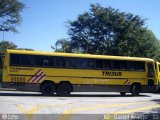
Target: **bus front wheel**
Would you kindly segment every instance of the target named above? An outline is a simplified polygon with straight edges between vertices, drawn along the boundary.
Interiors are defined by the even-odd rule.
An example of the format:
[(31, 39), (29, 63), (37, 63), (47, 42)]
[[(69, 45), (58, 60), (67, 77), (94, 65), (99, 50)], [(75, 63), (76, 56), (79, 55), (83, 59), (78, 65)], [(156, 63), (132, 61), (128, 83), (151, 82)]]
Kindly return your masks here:
[(72, 85), (66, 82), (63, 82), (59, 84), (57, 88), (57, 94), (60, 96), (69, 96), (72, 91)]
[(138, 96), (140, 92), (140, 86), (135, 84), (136, 85), (132, 85), (131, 88), (131, 92), (132, 96)]
[(42, 94), (43, 95), (47, 96), (51, 96), (54, 95), (55, 89), (55, 85), (53, 83), (47, 82), (43, 84), (42, 83), (40, 90)]

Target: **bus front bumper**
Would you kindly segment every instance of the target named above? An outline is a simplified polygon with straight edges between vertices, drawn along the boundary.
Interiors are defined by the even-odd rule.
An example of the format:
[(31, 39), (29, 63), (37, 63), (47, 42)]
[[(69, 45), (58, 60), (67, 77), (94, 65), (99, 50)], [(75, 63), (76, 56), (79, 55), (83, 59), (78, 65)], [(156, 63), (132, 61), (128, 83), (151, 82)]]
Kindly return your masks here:
[(151, 93), (158, 92), (158, 85), (153, 85), (155, 86), (142, 86), (142, 91), (140, 92), (145, 93)]

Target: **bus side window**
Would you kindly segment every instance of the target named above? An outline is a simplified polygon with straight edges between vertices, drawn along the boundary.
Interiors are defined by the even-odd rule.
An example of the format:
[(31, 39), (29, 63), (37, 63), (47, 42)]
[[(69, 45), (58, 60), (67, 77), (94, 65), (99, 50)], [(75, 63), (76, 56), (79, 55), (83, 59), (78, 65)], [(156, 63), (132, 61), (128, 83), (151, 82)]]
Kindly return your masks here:
[(149, 63), (148, 64), (148, 77), (153, 77), (154, 75), (154, 69), (153, 64)]
[(56, 67), (65, 68), (65, 58), (61, 57), (55, 57), (55, 63)]
[(107, 69), (105, 70), (111, 69), (111, 61), (109, 60), (104, 60), (103, 63), (103, 69)]
[(77, 68), (81, 69), (85, 69), (87, 65), (87, 59), (83, 59), (83, 57), (81, 60), (81, 58), (77, 60)]
[(95, 61), (92, 59), (76, 58), (78, 59), (73, 59), (70, 61), (74, 62), (69, 64), (73, 65), (74, 68), (85, 69), (91, 69), (95, 68)]
[(33, 66), (33, 56), (31, 55), (20, 55), (21, 59), (20, 57), (21, 61), (21, 66)]
[(77, 68), (77, 59), (75, 58), (68, 58), (67, 61), (67, 67), (75, 69)]
[(38, 67), (42, 67), (43, 65), (43, 60), (42, 56), (38, 55), (35, 55), (34, 58), (34, 66)]
[(128, 61), (128, 70), (135, 71), (145, 71), (145, 63), (140, 61)]
[(95, 67), (95, 60), (91, 59), (86, 59), (86, 69), (94, 69)]
[(43, 66), (46, 67), (54, 67), (54, 58), (50, 56), (43, 56)]
[(16, 54), (10, 54), (10, 65), (13, 66), (20, 66), (20, 55)]
[(145, 63), (140, 61), (136, 62), (135, 61), (136, 66), (136, 70), (139, 71), (145, 71)]
[(103, 69), (103, 60), (98, 60), (97, 58), (96, 63), (96, 69)]
[(115, 60), (113, 62), (113, 69), (120, 70), (127, 70), (127, 61)]
[(34, 66), (41, 67), (54, 67), (55, 63), (54, 65), (54, 58), (51, 56), (45, 56), (35, 55), (34, 58)]

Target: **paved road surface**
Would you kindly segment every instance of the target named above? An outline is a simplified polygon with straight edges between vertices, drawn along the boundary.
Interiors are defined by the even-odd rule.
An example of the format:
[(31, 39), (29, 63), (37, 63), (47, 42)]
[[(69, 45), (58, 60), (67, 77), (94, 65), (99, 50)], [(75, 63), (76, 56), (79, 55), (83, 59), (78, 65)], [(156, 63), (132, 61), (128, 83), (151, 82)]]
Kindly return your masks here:
[(125, 96), (120, 96), (119, 93), (75, 93), (73, 94), (69, 97), (57, 97), (59, 96), (49, 97), (41, 96), (41, 94), (39, 93), (28, 92), (8, 91), (0, 91), (0, 115), (1, 113), (0, 119), (5, 118), (6, 116), (11, 119), (15, 119), (38, 120), (48, 119), (55, 120), (75, 120), (73, 119), (79, 120), (88, 119), (88, 120), (92, 119), (95, 120), (116, 119), (120, 120), (121, 119), (130, 119), (128, 118), (137, 119), (149, 119), (153, 118), (159, 120), (160, 116), (158, 116), (158, 113), (160, 113), (160, 94), (156, 94), (146, 93), (140, 95), (142, 96), (134, 97), (129, 94)]

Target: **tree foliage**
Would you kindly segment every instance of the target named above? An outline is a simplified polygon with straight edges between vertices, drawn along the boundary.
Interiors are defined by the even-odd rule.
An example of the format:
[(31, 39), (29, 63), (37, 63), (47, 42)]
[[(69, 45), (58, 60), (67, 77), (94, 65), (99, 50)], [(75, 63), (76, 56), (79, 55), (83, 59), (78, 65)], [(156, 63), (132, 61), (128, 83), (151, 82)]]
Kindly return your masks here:
[(7, 49), (13, 49), (20, 50), (24, 50), (33, 51), (33, 49), (25, 48), (18, 48), (16, 44), (12, 42), (8, 41), (1, 41), (0, 44), (0, 66), (2, 66), (4, 55), (5, 57), (5, 53)]
[(13, 42), (5, 41), (1, 41), (0, 44), (0, 71), (1, 69), (3, 64), (3, 60), (5, 53), (6, 50), (9, 49), (16, 49), (17, 48), (17, 44), (16, 46)]
[(16, 28), (15, 27), (20, 24), (22, 19), (20, 13), (23, 9), (24, 8), (24, 4), (23, 3), (18, 1), (19, 0), (0, 0), (0, 31), (8, 31), (17, 32)]
[(66, 39), (61, 39), (57, 40), (57, 42), (55, 44), (55, 48), (53, 47), (51, 48), (55, 49), (56, 52), (70, 52), (70, 41), (69, 41)]
[(0, 54), (3, 55), (4, 55), (6, 50), (9, 49), (16, 49), (17, 47), (17, 45), (12, 42), (6, 41), (1, 41), (0, 44)]
[[(157, 54), (159, 50), (159, 42), (152, 32), (146, 29), (145, 24), (146, 19), (144, 19), (140, 16), (129, 13), (122, 12), (117, 9), (116, 9), (109, 7), (106, 8), (101, 6), (98, 4), (92, 4), (89, 12), (86, 12), (78, 16), (78, 18), (74, 21), (69, 21), (68, 26), (68, 31), (69, 39), (70, 39), (68, 43), (69, 47), (68, 46), (67, 51), (72, 52), (77, 52), (95, 54), (113, 55), (124, 56), (129, 56), (148, 57), (152, 58), (159, 59), (159, 53)], [(65, 47), (61, 43), (61, 48)]]

